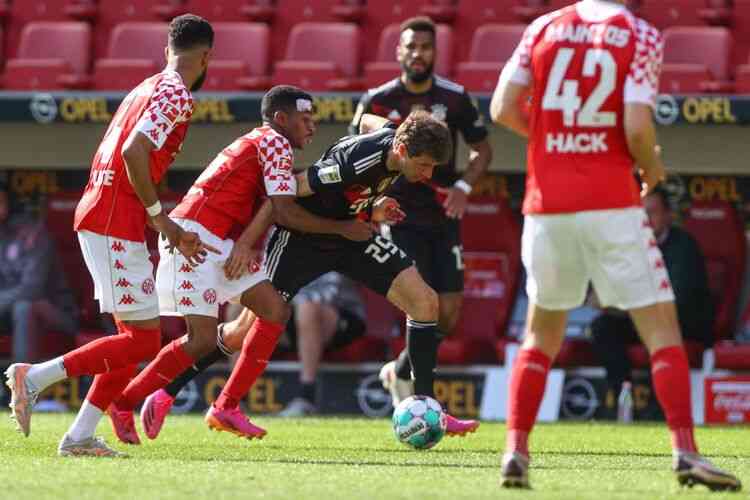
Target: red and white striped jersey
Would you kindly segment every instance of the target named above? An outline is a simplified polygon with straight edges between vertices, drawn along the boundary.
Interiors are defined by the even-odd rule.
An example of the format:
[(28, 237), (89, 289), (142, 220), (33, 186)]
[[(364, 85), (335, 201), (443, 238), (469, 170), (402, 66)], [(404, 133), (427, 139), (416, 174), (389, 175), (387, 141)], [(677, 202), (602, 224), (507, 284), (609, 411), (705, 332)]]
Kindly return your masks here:
[(296, 180), (292, 171), (293, 161), (293, 150), (288, 140), (269, 126), (262, 126), (239, 138), (223, 150), (204, 170), (183, 199), (171, 213), (171, 217), (195, 220), (221, 239), (236, 238), (250, 222), (256, 209), (258, 200), (264, 196), (287, 195), (295, 196), (297, 192)]
[(634, 161), (628, 150), (623, 121), (625, 103), (645, 103), (653, 106), (657, 92), (663, 45), (660, 33), (645, 21), (636, 17), (620, 4), (599, 0), (585, 0), (538, 18), (528, 27), (511, 60), (500, 77), (531, 88), (531, 100), (526, 191), (523, 213), (561, 213), (626, 207), (640, 204), (639, 189), (633, 175)]
[(136, 194), (129, 180), (122, 155), (122, 146), (130, 135), (139, 132), (149, 138), (155, 146), (151, 153), (149, 165), (153, 182), (158, 184), (180, 150), (193, 112), (193, 99), (178, 72), (166, 70), (145, 80), (125, 97), (114, 116), (92, 162), (89, 180), (75, 213), (74, 230), (83, 230), (133, 241), (143, 241), (146, 222), (146, 210)]

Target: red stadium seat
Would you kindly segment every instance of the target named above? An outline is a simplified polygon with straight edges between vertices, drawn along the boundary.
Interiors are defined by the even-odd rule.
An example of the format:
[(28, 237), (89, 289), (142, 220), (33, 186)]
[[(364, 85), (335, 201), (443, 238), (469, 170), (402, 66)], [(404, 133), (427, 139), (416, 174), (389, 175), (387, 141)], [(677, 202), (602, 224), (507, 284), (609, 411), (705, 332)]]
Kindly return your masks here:
[(718, 369), (744, 371), (750, 371), (750, 344), (746, 343), (742, 344), (726, 340), (718, 343), (714, 346), (715, 366)]
[(91, 47), (91, 31), (89, 25), (83, 22), (33, 22), (26, 25), (22, 32), (17, 57), (8, 61), (5, 76), (5, 84), (8, 88), (22, 90), (49, 90), (69, 88), (81, 88), (90, 85), (90, 79), (87, 75), (90, 65)]
[[(365, 87), (374, 88), (398, 76), (401, 70), (400, 66), (396, 59), (396, 51), (400, 38), (400, 24), (391, 24), (383, 31), (380, 38), (376, 60), (365, 65)], [(436, 60), (434, 66), (435, 73), (442, 76), (449, 76), (451, 72), (453, 38), (452, 29), (445, 25), (437, 25), (436, 36)]]
[(270, 47), (270, 30), (267, 25), (259, 23), (227, 23), (214, 23), (215, 38), (212, 58), (206, 81), (202, 89), (216, 91), (237, 90), (241, 88), (263, 90), (270, 87), (270, 77), (268, 72)]
[(364, 20), (367, 10), (366, 0), (340, 0), (337, 4), (333, 5), (331, 9), (332, 14), (336, 20), (343, 22), (360, 22)]
[(687, 27), (681, 26), (669, 28), (664, 31), (664, 62), (661, 79), (660, 91), (666, 93), (689, 93), (726, 90), (730, 85), (730, 60), (732, 44), (732, 34), (727, 28), (717, 27)]
[[(110, 57), (109, 52), (111, 45), (111, 39), (117, 26), (124, 23), (145, 22), (160, 22), (169, 21), (172, 17), (187, 12), (184, 0), (105, 0), (99, 2), (99, 9), (95, 27), (95, 58)], [(161, 44), (161, 52), (166, 44), (166, 35)]]
[(750, 94), (750, 52), (747, 59), (747, 64), (738, 65), (736, 69), (735, 89), (737, 93)]
[[(627, 355), (633, 368), (650, 368), (650, 357), (645, 346), (639, 343), (629, 345), (627, 349)], [(706, 346), (701, 342), (685, 339), (684, 345), (688, 358), (689, 363), (692, 368), (700, 368), (702, 365), (702, 356)]]
[(731, 24), (733, 13), (733, 9), (734, 5), (732, 0), (705, 0), (705, 7), (698, 9), (698, 14), (701, 19), (708, 24), (719, 26), (727, 26)]
[(382, 339), (366, 335), (356, 339), (349, 344), (338, 349), (326, 352), (324, 355), (324, 361), (343, 363), (354, 363), (384, 361), (387, 354), (386, 350), (387, 346), (386, 342)]
[(743, 223), (734, 207), (727, 202), (719, 201), (710, 202), (694, 202), (690, 208), (684, 221), (684, 227), (697, 241), (706, 260), (709, 284), (716, 304), (716, 319), (714, 325), (714, 337), (716, 341), (732, 337), (738, 304), (745, 268), (746, 243)]
[(160, 71), (165, 63), (164, 48), (167, 42), (168, 27), (166, 23), (145, 23), (135, 22), (117, 25), (112, 32), (106, 58), (97, 60), (94, 67), (93, 86), (96, 90), (128, 90), (139, 84), (144, 79)]
[(74, 251), (79, 251), (79, 244), (76, 234), (73, 229), (74, 213), (77, 205), (82, 195), (82, 191), (61, 191), (48, 196), (46, 206), (46, 225), (61, 252)]
[(465, 280), (463, 307), (456, 332), (441, 343), (438, 358), (441, 364), (497, 363), (495, 345), (504, 332), (516, 294), (520, 273), (520, 226), (507, 201), (496, 197), (472, 197), (462, 222), (462, 238), (464, 250)]
[(421, 13), (433, 19), (433, 21), (443, 23), (452, 23), (456, 18), (458, 14), (458, 0), (433, 0), (421, 7)]
[(491, 24), (480, 27), (474, 34), (468, 61), (457, 64), (456, 80), (470, 90), (488, 92), (492, 92), (496, 86), (498, 77), (503, 66), (511, 57), (522, 36), (526, 26), (521, 24)]
[[(302, 23), (295, 26), (290, 33), (285, 60), (277, 63), (273, 78), (274, 84), (292, 84), (312, 91), (333, 90), (341, 90), (361, 88), (363, 82), (358, 78), (359, 64), (360, 32), (356, 24), (346, 23)], [(347, 50), (334, 50), (333, 47), (345, 47)]]
[(671, 26), (700, 26), (704, 24), (700, 16), (700, 9), (706, 7), (706, 0), (643, 0), (640, 4), (637, 14), (659, 29), (663, 30)]
[[(295, 26), (301, 23), (328, 23), (340, 20), (334, 16), (332, 9), (340, 0), (275, 0), (271, 3), (275, 9), (275, 15), (272, 21), (271, 41), (272, 61), (279, 61), (285, 59), (290, 35)], [(259, 22), (264, 20), (252, 17), (249, 19)], [(264, 4), (269, 3), (256, 0), (256, 4)], [(331, 47), (338, 47), (338, 44)]]
[[(190, 12), (201, 16), (213, 23), (220, 22), (244, 22), (251, 20), (256, 22), (269, 21), (275, 13), (275, 9), (272, 1), (258, 2), (250, 0), (232, 0), (226, 1), (204, 0), (187, 0), (187, 4), (186, 8)], [(261, 11), (260, 7), (265, 7), (266, 11), (266, 15), (261, 19), (256, 18)]]
[[(400, 24), (407, 19), (414, 16), (420, 15), (420, 9), (425, 1), (389, 0), (368, 0), (361, 2), (367, 6), (363, 16), (359, 21), (361, 25), (363, 39), (366, 41), (362, 49), (364, 53), (364, 61), (371, 61), (376, 60), (378, 45), (382, 32), (390, 25), (396, 23)], [(346, 3), (346, 0), (339, 3)]]

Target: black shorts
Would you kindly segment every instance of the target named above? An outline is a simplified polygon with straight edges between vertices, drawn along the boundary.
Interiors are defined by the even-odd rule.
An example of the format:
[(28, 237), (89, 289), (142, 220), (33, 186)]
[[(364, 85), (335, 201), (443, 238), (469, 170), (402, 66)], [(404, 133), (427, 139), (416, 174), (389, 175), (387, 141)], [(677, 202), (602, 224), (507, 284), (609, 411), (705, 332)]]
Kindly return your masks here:
[(365, 242), (355, 242), (339, 238), (328, 238), (315, 235), (301, 234), (276, 226), (272, 230), (266, 245), (264, 263), (264, 268), (269, 279), (285, 300), (290, 301), (301, 288), (327, 272), (336, 271), (360, 283), (379, 294), (386, 296), (394, 280), (401, 272), (414, 264), (413, 260), (392, 242), (379, 235)]
[(454, 219), (447, 219), (446, 223), (436, 226), (403, 226), (397, 225), (389, 227), (391, 239), (414, 260), (421, 275), (425, 280), (438, 294), (447, 293), (461, 292), (464, 286), (463, 253), (459, 221)]
[[(338, 320), (335, 333), (331, 339), (325, 347), (325, 350), (335, 350), (348, 345), (356, 339), (364, 335), (366, 330), (366, 324), (360, 317), (346, 310), (338, 309)], [(292, 312), (292, 316), (287, 324), (284, 337), (286, 341), (283, 349), (297, 353), (298, 341), (298, 337), (294, 312)]]

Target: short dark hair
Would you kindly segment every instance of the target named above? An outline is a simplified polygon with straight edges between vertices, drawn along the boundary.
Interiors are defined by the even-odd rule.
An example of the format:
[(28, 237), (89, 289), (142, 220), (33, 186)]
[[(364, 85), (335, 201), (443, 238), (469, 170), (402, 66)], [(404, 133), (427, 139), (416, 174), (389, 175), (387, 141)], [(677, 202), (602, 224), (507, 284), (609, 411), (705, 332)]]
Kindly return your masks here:
[(214, 32), (210, 23), (205, 19), (199, 16), (192, 14), (184, 14), (174, 18), (169, 25), (169, 36), (168, 34), (169, 46), (174, 50), (187, 50), (201, 45), (213, 47), (214, 37)]
[(669, 194), (665, 188), (661, 185), (657, 185), (649, 194), (649, 196), (657, 196), (660, 200), (663, 206), (666, 211), (671, 211), (671, 205), (669, 197)]
[(409, 156), (414, 157), (426, 154), (440, 164), (448, 163), (452, 150), (452, 142), (450, 130), (445, 123), (435, 118), (426, 111), (420, 110), (411, 113), (397, 129), (394, 140), (395, 144), (403, 144), (407, 149)]
[(282, 111), (290, 114), (297, 110), (297, 100), (301, 99), (310, 101), (312, 103), (313, 100), (311, 95), (300, 88), (289, 85), (279, 85), (271, 88), (263, 97), (261, 101), (261, 115), (264, 121), (271, 122), (276, 111)]
[(400, 33), (410, 30), (421, 32), (427, 32), (431, 33), (434, 39), (436, 32), (436, 27), (434, 22), (429, 17), (423, 16), (417, 16), (404, 20), (400, 26)]

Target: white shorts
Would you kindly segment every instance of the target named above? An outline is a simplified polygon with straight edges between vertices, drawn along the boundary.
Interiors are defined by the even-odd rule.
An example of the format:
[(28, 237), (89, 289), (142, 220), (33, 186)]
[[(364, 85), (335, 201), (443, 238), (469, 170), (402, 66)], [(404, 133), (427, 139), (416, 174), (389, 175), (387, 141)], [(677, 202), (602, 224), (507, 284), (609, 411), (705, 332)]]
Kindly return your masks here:
[(223, 268), (224, 263), (229, 256), (234, 245), (234, 241), (229, 239), (223, 240), (195, 221), (184, 219), (174, 219), (184, 230), (195, 232), (199, 235), (202, 241), (221, 251), (220, 255), (208, 251), (206, 261), (193, 268), (177, 250), (172, 253), (167, 249), (168, 242), (160, 237), (159, 244), (160, 260), (156, 276), (156, 286), (158, 293), (161, 315), (199, 315), (217, 317), (219, 306), (227, 301), (238, 303), (243, 292), (267, 279), (265, 272), (259, 268), (254, 272), (244, 274), (241, 278), (231, 281), (226, 279)]
[(94, 296), (99, 302), (101, 312), (115, 314), (120, 320), (142, 320), (158, 318), (159, 310), (153, 275), (153, 266), (145, 243), (121, 239), (86, 231), (77, 232), (85, 263), (94, 281), (95, 291)]
[(603, 307), (612, 306), (625, 310), (675, 300), (666, 267), (644, 210), (639, 207), (618, 209), (589, 211), (575, 213), (548, 215), (526, 215), (522, 239), (522, 260), (527, 273), (527, 294), (531, 302), (549, 310), (567, 310), (580, 306), (584, 301), (589, 281), (591, 281)]

